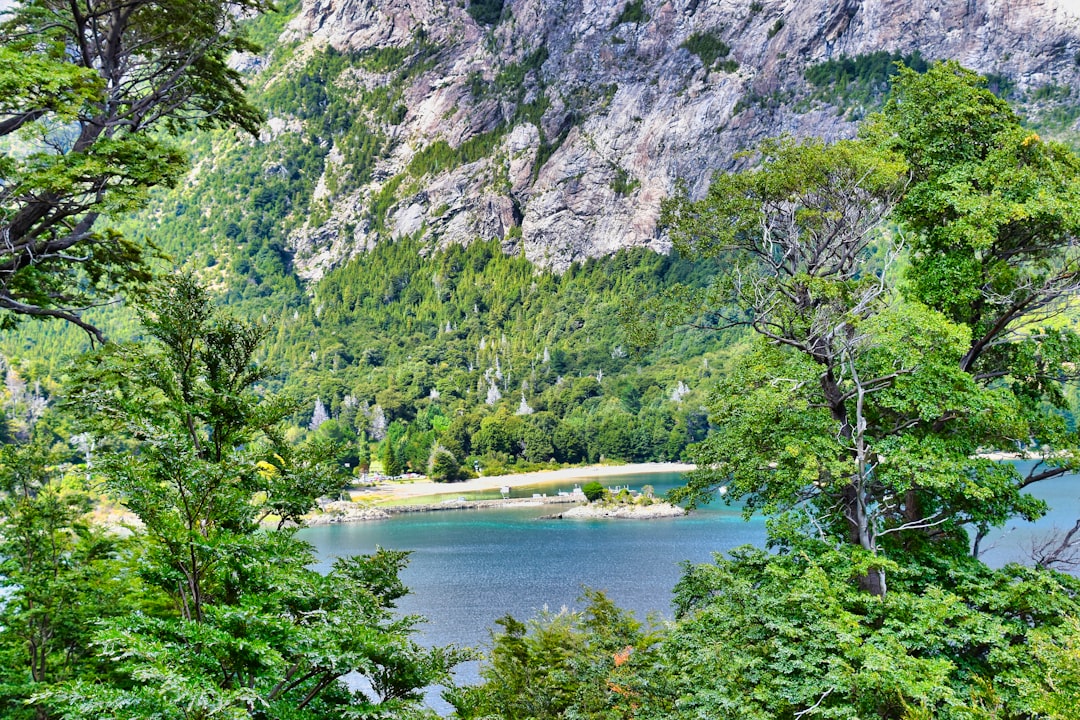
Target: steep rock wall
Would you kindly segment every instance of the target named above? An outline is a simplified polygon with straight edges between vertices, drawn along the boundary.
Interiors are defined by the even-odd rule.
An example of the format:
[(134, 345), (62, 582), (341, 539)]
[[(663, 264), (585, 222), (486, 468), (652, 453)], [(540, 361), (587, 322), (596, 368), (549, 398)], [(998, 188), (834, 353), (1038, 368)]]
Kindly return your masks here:
[[(386, 130), (392, 142), (371, 181), (359, 187), (320, 188), (317, 198), (329, 211), (293, 234), (294, 263), (301, 276), (314, 279), (343, 259), (392, 237), (419, 234), (435, 245), (499, 236), (506, 250), (560, 270), (573, 261), (631, 246), (667, 247), (657, 222), (661, 200), (671, 194), (679, 177), (700, 193), (714, 170), (734, 167), (733, 155), (766, 137), (784, 133), (831, 138), (851, 136), (855, 123), (826, 104), (809, 102), (804, 68), (826, 60), (887, 50), (934, 59), (952, 58), (973, 69), (1009, 79), (1020, 93), (1051, 85), (1080, 89), (1080, 13), (1069, 0), (969, 0), (960, 4), (920, 0), (644, 0), (638, 13), (627, 0), (509, 0), (495, 28), (478, 24), (459, 3), (442, 0), (306, 0), (281, 40), (299, 44), (298, 58), (324, 45), (351, 52), (415, 45), (418, 37), (437, 49), (428, 68), (407, 82), (404, 119)], [(368, 206), (386, 183), (403, 176), (415, 155), (441, 139), (453, 147), (485, 133), (493, 140), (485, 157), (403, 182), (380, 229), (364, 221)], [(683, 45), (697, 33), (723, 43), (711, 69)], [(392, 82), (391, 72), (363, 82)]]

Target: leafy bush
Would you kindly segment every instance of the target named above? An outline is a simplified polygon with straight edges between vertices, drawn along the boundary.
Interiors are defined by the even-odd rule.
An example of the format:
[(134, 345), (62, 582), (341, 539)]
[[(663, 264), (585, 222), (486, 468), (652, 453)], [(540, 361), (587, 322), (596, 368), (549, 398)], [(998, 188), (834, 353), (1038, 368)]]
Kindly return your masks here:
[(622, 168), (618, 168), (613, 179), (610, 184), (613, 191), (620, 196), (626, 196), (630, 194), (641, 185), (639, 178), (631, 178), (628, 172)]
[(582, 490), (589, 502), (594, 502), (604, 496), (607, 492), (603, 485), (596, 481), (592, 481), (583, 486)]
[(706, 69), (712, 69), (718, 61), (728, 56), (731, 48), (712, 31), (695, 33), (679, 46), (697, 55)]

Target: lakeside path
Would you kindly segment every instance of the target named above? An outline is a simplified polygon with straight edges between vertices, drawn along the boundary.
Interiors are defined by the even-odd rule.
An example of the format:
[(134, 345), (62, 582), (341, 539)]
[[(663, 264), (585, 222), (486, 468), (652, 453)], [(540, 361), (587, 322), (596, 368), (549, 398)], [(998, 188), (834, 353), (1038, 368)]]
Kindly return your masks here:
[(370, 500), (385, 504), (392, 504), (396, 501), (432, 496), (498, 490), (502, 487), (517, 487), (571, 481), (585, 482), (606, 477), (642, 474), (686, 472), (696, 469), (694, 465), (682, 463), (642, 463), (622, 465), (597, 465), (556, 470), (482, 477), (455, 483), (437, 483), (425, 480), (384, 482), (366, 491), (353, 493), (356, 500)]

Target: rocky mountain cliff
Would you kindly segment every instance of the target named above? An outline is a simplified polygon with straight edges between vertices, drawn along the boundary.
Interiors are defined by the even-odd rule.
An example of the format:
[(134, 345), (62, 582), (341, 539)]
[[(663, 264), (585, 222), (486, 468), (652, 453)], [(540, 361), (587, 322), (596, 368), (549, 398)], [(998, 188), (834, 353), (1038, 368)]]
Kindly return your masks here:
[[(1080, 4), (1069, 0), (758, 0), (505, 0), (357, 0), (305, 0), (280, 37), (278, 52), (288, 47), (288, 60), (268, 65), (255, 80), (266, 91), (297, 76), (319, 52), (360, 59), (328, 81), (329, 91), (347, 102), (354, 121), (378, 139), (369, 171), (358, 172), (349, 133), (324, 133), (322, 174), (307, 207), (292, 209), (295, 222), (288, 239), (294, 270), (310, 280), (359, 251), (392, 237), (417, 236), (436, 246), (498, 236), (505, 251), (560, 270), (576, 259), (607, 254), (627, 245), (665, 249), (665, 238), (657, 226), (660, 203), (683, 177), (694, 192), (704, 189), (713, 170), (732, 167), (734, 153), (778, 133), (832, 138), (851, 135), (865, 103), (884, 90), (874, 73), (858, 75), (884, 53), (926, 60), (951, 58), (990, 77), (1002, 91), (1034, 112), (1053, 104), (1060, 132), (1077, 131), (1076, 114), (1060, 111), (1080, 102)], [(261, 141), (271, 146), (319, 121), (278, 106)], [(833, 81), (808, 82), (808, 67), (836, 69)]]

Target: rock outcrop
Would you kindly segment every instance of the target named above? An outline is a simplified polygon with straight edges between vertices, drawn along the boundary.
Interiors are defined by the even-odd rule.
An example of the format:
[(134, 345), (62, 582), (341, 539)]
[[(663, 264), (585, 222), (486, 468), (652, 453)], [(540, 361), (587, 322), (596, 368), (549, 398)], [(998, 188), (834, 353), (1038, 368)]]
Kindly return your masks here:
[(577, 506), (568, 510), (548, 517), (552, 519), (656, 519), (676, 517), (681, 517), (687, 514), (686, 510), (678, 506), (661, 502), (645, 505), (629, 503), (593, 503)]
[[(808, 65), (883, 50), (935, 59), (955, 59), (977, 71), (1007, 80), (1017, 99), (1037, 97), (1039, 88), (1080, 88), (1080, 10), (1072, 0), (970, 0), (954, 3), (910, 0), (508, 0), (495, 27), (479, 24), (457, 0), (306, 0), (282, 38), (298, 45), (297, 59), (325, 45), (350, 53), (382, 48), (436, 48), (421, 71), (404, 79), (404, 116), (383, 129), (390, 140), (376, 171), (360, 187), (331, 187), (324, 176), (318, 196), (326, 208), (292, 235), (295, 267), (303, 277), (316, 278), (335, 263), (393, 237), (420, 235), (436, 246), (498, 236), (506, 250), (560, 270), (577, 260), (636, 245), (665, 250), (668, 243), (657, 225), (661, 202), (683, 178), (693, 194), (703, 191), (713, 170), (735, 167), (735, 153), (779, 133), (830, 138), (851, 136), (859, 111), (838, 116), (837, 108), (813, 99), (803, 74)], [(453, 149), (482, 136), (489, 142), (482, 156), (402, 182), (379, 227), (364, 220), (374, 199), (423, 150), (442, 140)], [(402, 82), (395, 69), (363, 79), (363, 83)], [(709, 39), (711, 52), (691, 52), (693, 37)], [(267, 132), (287, 131), (288, 121), (279, 119)]]
[(382, 508), (368, 507), (344, 501), (335, 501), (322, 504), (318, 512), (312, 513), (305, 517), (305, 523), (310, 526), (386, 519), (391, 516)]

